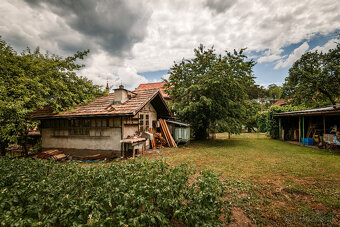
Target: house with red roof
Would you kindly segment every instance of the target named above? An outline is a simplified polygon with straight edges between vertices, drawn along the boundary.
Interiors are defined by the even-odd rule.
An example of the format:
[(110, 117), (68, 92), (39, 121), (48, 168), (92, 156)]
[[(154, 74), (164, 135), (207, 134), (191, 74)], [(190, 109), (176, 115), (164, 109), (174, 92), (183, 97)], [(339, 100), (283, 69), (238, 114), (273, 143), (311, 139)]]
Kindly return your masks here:
[[(77, 106), (73, 110), (69, 110), (59, 113), (54, 113), (49, 107), (36, 111), (32, 116), (33, 118), (41, 121), (41, 130), (42, 146), (43, 150), (56, 149), (73, 156), (84, 156), (98, 154), (120, 157), (125, 150), (129, 150), (134, 142), (143, 141), (141, 137), (142, 133), (153, 127), (155, 131), (159, 118), (169, 118), (173, 115), (165, 101), (164, 92), (160, 88), (160, 83), (149, 86), (145, 84), (134, 91), (128, 91), (122, 85), (113, 92), (98, 98), (88, 104)], [(125, 143), (131, 143), (130, 145)]]

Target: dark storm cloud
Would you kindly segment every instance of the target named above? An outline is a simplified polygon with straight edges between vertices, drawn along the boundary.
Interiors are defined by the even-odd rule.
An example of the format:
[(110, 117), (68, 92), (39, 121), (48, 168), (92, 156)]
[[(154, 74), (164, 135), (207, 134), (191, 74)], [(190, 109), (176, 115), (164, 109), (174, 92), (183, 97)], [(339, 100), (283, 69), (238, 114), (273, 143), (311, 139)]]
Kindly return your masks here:
[(151, 12), (146, 6), (141, 3), (123, 0), (112, 0), (108, 1), (104, 0), (97, 1), (89, 0), (50, 0), (46, 1), (40, 0), (25, 0), (33, 8), (46, 8), (59, 16), (70, 27), (76, 32), (86, 36), (75, 43), (68, 40), (59, 40), (58, 47), (65, 50), (74, 51), (67, 48), (74, 47), (82, 49), (90, 48), (95, 48), (94, 45), (99, 45), (102, 49), (115, 55), (119, 55), (130, 50), (134, 43), (142, 41), (146, 35), (146, 29)]
[(217, 13), (222, 13), (224, 12), (233, 6), (237, 1), (238, 0), (207, 0), (205, 3), (206, 6)]

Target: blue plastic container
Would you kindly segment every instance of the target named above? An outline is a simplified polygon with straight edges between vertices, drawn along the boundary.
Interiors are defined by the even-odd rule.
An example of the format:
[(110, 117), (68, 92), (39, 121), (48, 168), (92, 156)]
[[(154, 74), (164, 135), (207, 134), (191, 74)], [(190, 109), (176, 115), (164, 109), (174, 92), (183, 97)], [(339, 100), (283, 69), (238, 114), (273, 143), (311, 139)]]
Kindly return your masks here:
[(305, 145), (314, 145), (315, 143), (314, 139), (312, 138), (301, 138), (301, 143)]

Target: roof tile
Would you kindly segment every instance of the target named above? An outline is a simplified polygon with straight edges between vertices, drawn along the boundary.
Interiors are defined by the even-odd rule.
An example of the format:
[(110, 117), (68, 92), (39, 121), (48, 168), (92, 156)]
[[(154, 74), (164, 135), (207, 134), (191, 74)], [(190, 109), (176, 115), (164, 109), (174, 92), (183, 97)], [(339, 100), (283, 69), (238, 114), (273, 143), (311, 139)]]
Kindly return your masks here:
[(154, 88), (153, 89), (137, 90), (129, 93), (133, 96), (123, 104), (119, 104), (113, 105), (114, 93), (110, 93), (107, 95), (97, 98), (93, 101), (87, 104), (82, 105), (78, 106), (73, 110), (69, 110), (59, 113), (53, 113), (52, 109), (48, 107), (42, 109), (35, 112), (31, 115), (34, 118), (57, 117), (69, 117), (73, 116), (96, 115), (119, 115), (130, 114), (134, 115), (149, 102), (152, 98), (156, 96), (160, 89)]

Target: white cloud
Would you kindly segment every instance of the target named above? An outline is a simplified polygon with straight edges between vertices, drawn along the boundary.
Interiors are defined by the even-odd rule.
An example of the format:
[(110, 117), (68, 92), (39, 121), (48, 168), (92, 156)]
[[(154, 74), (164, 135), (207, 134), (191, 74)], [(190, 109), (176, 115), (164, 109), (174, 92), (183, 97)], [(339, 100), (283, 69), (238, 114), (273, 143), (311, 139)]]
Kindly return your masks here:
[(141, 83), (147, 83), (148, 81), (146, 78), (138, 74), (134, 66), (128, 64), (123, 60), (119, 58), (110, 56), (107, 52), (102, 51), (102, 52), (91, 54), (88, 57), (85, 63), (86, 67), (81, 70), (79, 74), (93, 80), (94, 84), (105, 85), (107, 80), (110, 86), (112, 86), (115, 88), (122, 84), (128, 89), (133, 89), (137, 87)]
[(283, 68), (290, 66), (297, 60), (308, 50), (309, 46), (307, 42), (305, 42), (302, 44), (293, 51), (294, 52), (290, 54), (287, 59), (279, 61), (275, 66), (274, 68), (276, 69)]
[(330, 40), (325, 44), (322, 46), (317, 46), (312, 49), (311, 52), (317, 51), (320, 52), (324, 52), (324, 53), (330, 50), (330, 49), (334, 49), (336, 46), (337, 44), (335, 43), (340, 41), (339, 40), (333, 39)]
[[(265, 52), (264, 56), (260, 56), (258, 62), (272, 62), (279, 61), (275, 68), (286, 67), (294, 62), (308, 44), (304, 44), (287, 57), (281, 55), (283, 48), (289, 45), (299, 43), (304, 40), (309, 40), (318, 34), (325, 35), (340, 29), (340, 4), (338, 0), (288, 0), (284, 1), (280, 0), (265, 1), (261, 0), (239, 0), (235, 1), (207, 0), (186, 1), (182, 0), (145, 0), (135, 4), (135, 1), (129, 0), (100, 1), (100, 7), (89, 7), (97, 2), (86, 0), (82, 1), (83, 10), (79, 12), (73, 1), (43, 3), (39, 0), (1, 0), (0, 5), (1, 16), (5, 20), (0, 20), (0, 33), (3, 39), (9, 42), (19, 52), (27, 46), (33, 47), (40, 46), (42, 50), (47, 50), (51, 53), (67, 56), (78, 50), (91, 48), (91, 54), (86, 61), (86, 68), (82, 70), (82, 74), (93, 80), (97, 84), (104, 85), (107, 77), (114, 82), (121, 80), (133, 88), (141, 81), (146, 82), (145, 78), (136, 73), (140, 72), (162, 70), (167, 70), (176, 61), (193, 56), (193, 49), (202, 43), (208, 47), (213, 45), (220, 54), (224, 51), (247, 47), (249, 51)], [(325, 50), (334, 44), (330, 43), (316, 49)], [(72, 7), (65, 7), (73, 2)]]
[(280, 55), (283, 51), (283, 49), (278, 49), (280, 50), (269, 50), (265, 51), (264, 56), (263, 56), (259, 58), (258, 58), (257, 62), (259, 63), (268, 62), (272, 62), (280, 59), (283, 57)]
[(169, 79), (170, 74), (166, 74), (162, 76), (162, 79), (167, 80)]
[(289, 45), (298, 43), (304, 40), (309, 40), (317, 34), (327, 34), (340, 28), (340, 19), (339, 15), (340, 5), (337, 0), (326, 0), (321, 2), (316, 0), (303, 0), (299, 1), (289, 0), (283, 2), (278, 0), (274, 1), (265, 1), (257, 0), (251, 1), (239, 0), (230, 7), (216, 13), (206, 6), (206, 1), (150, 1), (153, 11), (148, 26), (146, 38), (141, 42), (135, 44), (132, 50), (133, 56), (129, 61), (140, 71), (151, 71), (167, 69), (173, 65), (173, 61), (178, 61), (184, 58), (189, 58), (193, 56), (193, 49), (202, 43), (208, 47), (212, 45), (220, 52), (246, 47), (251, 51), (262, 51), (270, 49), (273, 54), (260, 58), (261, 62), (277, 61), (281, 58), (280, 54), (283, 48)]

